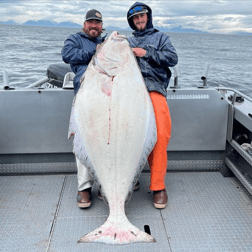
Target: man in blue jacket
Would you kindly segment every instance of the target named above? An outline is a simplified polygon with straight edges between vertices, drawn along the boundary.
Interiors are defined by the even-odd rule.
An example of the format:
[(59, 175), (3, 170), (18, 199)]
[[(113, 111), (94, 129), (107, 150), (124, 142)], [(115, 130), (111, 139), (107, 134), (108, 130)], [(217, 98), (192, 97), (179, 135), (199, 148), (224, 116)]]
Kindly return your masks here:
[(169, 110), (166, 100), (167, 89), (171, 75), (169, 68), (175, 66), (178, 61), (176, 51), (167, 35), (154, 28), (152, 22), (152, 9), (147, 5), (141, 2), (137, 2), (132, 5), (127, 13), (127, 17), (129, 25), (134, 31), (132, 36), (128, 39), (133, 52), (137, 58), (145, 83), (150, 95), (155, 113), (157, 130), (157, 142), (148, 158), (151, 173), (150, 188), (153, 192), (153, 203), (156, 208), (162, 208), (166, 207), (168, 199), (165, 187), (165, 178), (167, 167), (167, 148), (171, 134), (171, 122)]
[[(102, 28), (102, 16), (100, 12), (94, 9), (87, 11), (82, 31), (75, 34), (69, 36), (64, 43), (64, 46), (61, 52), (63, 61), (70, 64), (72, 70), (75, 74), (74, 83), (74, 93), (77, 93), (81, 84), (83, 74), (86, 70), (88, 65), (96, 51), (97, 45), (102, 43), (106, 37), (101, 38)], [(76, 158), (77, 167), (78, 173), (78, 188), (77, 203), (80, 208), (86, 208), (90, 206), (92, 202), (91, 189), (93, 184), (93, 180), (85, 166)]]
[(86, 70), (88, 65), (91, 60), (92, 56), (95, 54), (97, 45), (102, 43), (105, 38), (100, 36), (102, 32), (102, 16), (100, 12), (94, 9), (87, 11), (82, 31), (75, 34), (69, 36), (64, 43), (64, 46), (61, 52), (63, 61), (66, 63), (70, 64), (72, 70), (75, 74), (74, 83), (74, 90), (76, 94), (80, 86), (81, 78), (83, 74)]

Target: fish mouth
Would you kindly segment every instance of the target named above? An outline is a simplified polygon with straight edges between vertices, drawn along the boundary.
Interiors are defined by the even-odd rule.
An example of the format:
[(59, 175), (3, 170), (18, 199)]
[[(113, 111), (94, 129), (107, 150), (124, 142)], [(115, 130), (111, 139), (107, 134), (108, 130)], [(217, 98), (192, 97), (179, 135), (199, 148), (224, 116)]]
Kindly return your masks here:
[(112, 33), (114, 34), (111, 36), (111, 40), (118, 42), (121, 42), (128, 39), (127, 38), (125, 35), (118, 35), (120, 34), (116, 31)]

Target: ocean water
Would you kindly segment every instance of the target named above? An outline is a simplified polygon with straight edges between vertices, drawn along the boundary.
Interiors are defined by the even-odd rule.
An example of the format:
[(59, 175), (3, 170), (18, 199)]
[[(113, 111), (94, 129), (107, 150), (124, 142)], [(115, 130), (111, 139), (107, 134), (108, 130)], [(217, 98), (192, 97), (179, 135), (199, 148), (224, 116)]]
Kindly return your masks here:
[[(252, 98), (252, 36), (239, 35), (201, 34), (177, 33), (167, 33), (177, 51), (179, 59), (179, 73), (178, 84), (182, 87), (193, 87), (202, 85), (201, 77), (206, 63), (210, 64), (207, 81), (209, 86), (223, 86), (237, 89)], [(61, 55), (61, 51), (64, 41), (70, 34), (78, 32), (80, 29), (64, 28), (36, 27), (5, 25), (0, 25), (0, 43), (1, 47), (0, 54), (0, 86), (2, 82), (2, 70), (6, 69), (9, 75), (10, 85), (16, 88), (23, 88), (46, 76), (46, 69), (50, 64), (55, 63), (62, 62)], [(120, 31), (120, 34), (130, 36), (131, 32), (127, 31)], [(104, 33), (109, 35), (112, 31), (106, 31)], [(169, 85), (173, 85), (173, 76)]]

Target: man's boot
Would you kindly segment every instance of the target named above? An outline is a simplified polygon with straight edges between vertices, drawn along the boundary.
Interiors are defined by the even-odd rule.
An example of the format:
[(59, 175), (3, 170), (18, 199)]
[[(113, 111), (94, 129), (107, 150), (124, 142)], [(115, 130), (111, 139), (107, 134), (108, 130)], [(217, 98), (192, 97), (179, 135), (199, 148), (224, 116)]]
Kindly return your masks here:
[(90, 207), (92, 203), (92, 198), (91, 191), (92, 187), (88, 188), (82, 191), (78, 191), (77, 200), (77, 201), (79, 208), (86, 208)]
[(168, 197), (166, 191), (166, 189), (162, 189), (164, 190), (157, 191), (153, 191), (153, 202), (155, 207), (159, 209), (162, 209), (166, 207), (168, 201)]

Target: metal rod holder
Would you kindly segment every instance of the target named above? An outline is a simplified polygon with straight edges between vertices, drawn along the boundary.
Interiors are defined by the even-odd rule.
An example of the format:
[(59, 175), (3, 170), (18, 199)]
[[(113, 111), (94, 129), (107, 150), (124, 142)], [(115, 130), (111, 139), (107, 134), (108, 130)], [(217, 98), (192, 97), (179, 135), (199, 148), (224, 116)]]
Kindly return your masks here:
[(169, 87), (171, 88), (179, 88), (178, 85), (179, 70), (179, 69), (178, 65), (177, 65), (173, 67), (174, 73), (174, 86)]
[(9, 78), (8, 73), (6, 69), (3, 69), (3, 85), (5, 89), (9, 87)]
[(206, 87), (207, 85), (207, 76), (210, 65), (209, 63), (206, 63), (204, 67), (203, 74), (201, 78), (202, 81), (203, 79), (203, 87)]

